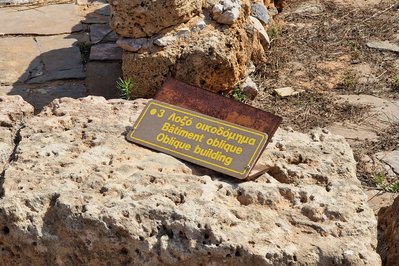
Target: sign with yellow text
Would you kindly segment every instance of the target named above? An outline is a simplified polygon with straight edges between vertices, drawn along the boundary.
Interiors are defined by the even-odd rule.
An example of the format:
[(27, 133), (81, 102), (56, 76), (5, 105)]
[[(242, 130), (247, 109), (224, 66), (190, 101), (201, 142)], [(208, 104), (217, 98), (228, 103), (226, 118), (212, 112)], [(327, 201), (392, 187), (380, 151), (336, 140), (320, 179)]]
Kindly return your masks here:
[(147, 105), (137, 120), (131, 131), (127, 137), (128, 140), (159, 151), (240, 179), (245, 179), (253, 167), (264, 148), (268, 138), (267, 134), (205, 115), (197, 112), (158, 101), (152, 100)]

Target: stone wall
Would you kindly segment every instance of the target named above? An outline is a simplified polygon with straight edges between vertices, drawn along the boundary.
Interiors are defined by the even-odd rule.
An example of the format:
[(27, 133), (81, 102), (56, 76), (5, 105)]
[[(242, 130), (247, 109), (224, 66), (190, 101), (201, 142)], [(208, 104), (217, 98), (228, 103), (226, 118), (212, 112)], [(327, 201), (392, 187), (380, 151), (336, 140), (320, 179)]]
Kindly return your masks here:
[(121, 38), (116, 42), (124, 49), (122, 70), (125, 78), (132, 78), (135, 82), (133, 97), (152, 97), (157, 89), (161, 86), (166, 77), (173, 77), (193, 85), (211, 90), (215, 92), (228, 91), (241, 82), (253, 71), (253, 66), (260, 65), (266, 62), (265, 51), (270, 43), (266, 30), (271, 21), (271, 14), (277, 14), (271, 5), (269, 11), (263, 2), (254, 3), (247, 0), (227, 0), (223, 1), (209, 0), (192, 0), (188, 1), (176, 0), (149, 1), (127, 0), (114, 0), (109, 2), (112, 8), (111, 26)]

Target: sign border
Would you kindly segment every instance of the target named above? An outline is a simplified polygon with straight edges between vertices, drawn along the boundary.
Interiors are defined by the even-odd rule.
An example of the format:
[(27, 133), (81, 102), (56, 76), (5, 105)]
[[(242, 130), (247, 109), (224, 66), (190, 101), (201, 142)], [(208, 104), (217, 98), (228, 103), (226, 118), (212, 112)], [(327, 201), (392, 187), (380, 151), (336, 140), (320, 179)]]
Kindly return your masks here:
[[(266, 144), (269, 138), (267, 133), (261, 132), (253, 129), (245, 128), (245, 127), (228, 122), (210, 116), (186, 109), (182, 107), (177, 107), (177, 108), (172, 105), (156, 100), (150, 100), (141, 114), (139, 118), (134, 125), (133, 128), (128, 135), (128, 140), (132, 141), (136, 140), (161, 149), (166, 150), (173, 154), (177, 154), (191, 159), (197, 161), (237, 174), (243, 175), (245, 178), (254, 166), (254, 162), (256, 158), (260, 156), (259, 149)], [(248, 163), (248, 167), (247, 167), (241, 172), (203, 160), (204, 159), (199, 159), (193, 156), (182, 153), (153, 143), (133, 136), (135, 130), (139, 127), (141, 123), (151, 106), (155, 106), (156, 106), (165, 108), (188, 115), (230, 127), (253, 134), (260, 136), (261, 140), (253, 153)], [(184, 159), (185, 158), (178, 158), (184, 160)], [(202, 165), (200, 166), (207, 167)], [(211, 170), (218, 171), (213, 169)]]

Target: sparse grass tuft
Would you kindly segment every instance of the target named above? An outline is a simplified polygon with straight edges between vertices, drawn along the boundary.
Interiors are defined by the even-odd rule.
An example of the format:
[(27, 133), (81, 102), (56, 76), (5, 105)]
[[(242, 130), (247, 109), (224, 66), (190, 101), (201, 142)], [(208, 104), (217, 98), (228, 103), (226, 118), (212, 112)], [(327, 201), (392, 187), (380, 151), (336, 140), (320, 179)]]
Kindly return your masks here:
[(394, 88), (399, 89), (399, 73), (397, 74), (396, 75), (393, 80), (393, 84)]
[(126, 100), (130, 100), (131, 98), (130, 94), (133, 87), (133, 82), (131, 78), (129, 78), (125, 80), (120, 77), (117, 81), (117, 84), (116, 84), (118, 91), (119, 89), (120, 96), (121, 98)]
[(279, 28), (278, 24), (274, 23), (272, 25), (267, 32), (269, 36), (270, 40), (277, 39), (280, 35), (280, 26)]
[(356, 77), (351, 71), (347, 71), (343, 76), (341, 81), (342, 85), (348, 88), (350, 87), (354, 87), (357, 84)]
[(388, 182), (385, 172), (381, 172), (374, 176), (373, 181), (375, 185), (379, 187), (383, 190), (387, 192), (394, 193), (398, 193), (399, 191), (399, 181), (393, 182)]

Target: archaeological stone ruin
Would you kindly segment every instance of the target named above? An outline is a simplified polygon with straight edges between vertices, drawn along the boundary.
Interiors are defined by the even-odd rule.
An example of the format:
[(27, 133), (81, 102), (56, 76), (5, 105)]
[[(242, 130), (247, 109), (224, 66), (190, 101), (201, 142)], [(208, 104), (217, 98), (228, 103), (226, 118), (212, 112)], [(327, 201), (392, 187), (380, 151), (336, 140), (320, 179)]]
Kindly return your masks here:
[[(251, 100), (259, 93), (251, 75), (265, 66), (271, 41), (267, 33), (286, 4), (286, 0), (156, 0), (148, 1), (128, 0), (90, 1), (0, 0), (0, 20), (7, 28), (0, 27), (0, 45), (3, 51), (0, 58), (0, 265), (371, 265), (396, 265), (399, 258), (399, 197), (393, 204), (376, 213), (369, 205), (370, 200), (357, 176), (354, 154), (346, 139), (324, 128), (313, 129), (304, 134), (287, 127), (279, 128), (257, 162), (265, 172), (256, 179), (243, 181), (128, 141), (126, 136), (150, 100), (169, 77), (220, 94), (227, 93), (239, 85)], [(134, 100), (114, 99), (115, 80), (131, 80), (134, 84), (130, 95)], [(48, 21), (58, 13), (58, 18), (70, 21), (53, 25)], [(18, 12), (31, 15), (12, 21)], [(398, 152), (390, 157), (383, 155), (395, 164)], [(41, 27), (36, 27), (29, 21), (33, 16)], [(91, 52), (82, 58), (84, 48)], [(101, 85), (111, 91), (97, 90)], [(397, 106), (388, 106), (395, 114)], [(42, 99), (50, 95), (51, 102)], [(22, 60), (14, 63), (15, 56)]]
[(172, 77), (196, 86), (217, 92), (227, 91), (241, 83), (253, 70), (254, 66), (259, 66), (266, 61), (265, 52), (269, 44), (269, 40), (266, 30), (272, 19), (266, 7), (261, 3), (252, 3), (247, 0), (207, 1), (198, 0), (184, 1), (177, 0), (169, 1), (142, 1), (117, 0), (109, 2), (112, 8), (111, 26), (120, 37), (117, 44), (124, 49), (122, 64), (123, 76), (132, 78), (136, 83), (133, 93), (134, 97), (152, 97), (167, 77)]

